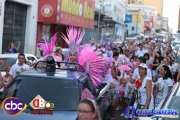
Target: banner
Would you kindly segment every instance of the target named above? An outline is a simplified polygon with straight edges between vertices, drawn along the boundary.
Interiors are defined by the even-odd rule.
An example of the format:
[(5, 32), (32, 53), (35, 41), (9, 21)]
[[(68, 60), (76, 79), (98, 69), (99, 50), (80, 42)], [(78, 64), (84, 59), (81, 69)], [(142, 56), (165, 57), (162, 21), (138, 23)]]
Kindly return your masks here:
[(94, 28), (94, 24), (95, 8), (95, 1), (93, 0), (39, 0), (38, 17), (38, 22), (42, 22), (59, 23), (69, 25), (86, 28)]
[(112, 1), (114, 2), (104, 2), (104, 9), (105, 15), (106, 15), (112, 18), (112, 20), (116, 21), (117, 23), (124, 24), (125, 18), (125, 8), (122, 4), (121, 6), (121, 3), (117, 1)]
[(125, 19), (125, 23), (131, 23), (132, 21), (132, 14), (126, 14)]

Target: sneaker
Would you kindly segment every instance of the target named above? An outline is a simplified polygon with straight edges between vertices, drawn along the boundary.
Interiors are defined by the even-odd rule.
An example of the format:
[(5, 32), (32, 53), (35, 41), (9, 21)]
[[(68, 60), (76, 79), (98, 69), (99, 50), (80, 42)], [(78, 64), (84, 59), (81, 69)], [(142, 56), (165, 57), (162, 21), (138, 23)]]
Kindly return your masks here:
[(119, 116), (123, 117), (124, 115), (124, 113), (123, 113)]
[(120, 110), (120, 107), (117, 107), (116, 111), (117, 109), (117, 111)]
[(110, 120), (114, 120), (114, 118), (110, 118)]

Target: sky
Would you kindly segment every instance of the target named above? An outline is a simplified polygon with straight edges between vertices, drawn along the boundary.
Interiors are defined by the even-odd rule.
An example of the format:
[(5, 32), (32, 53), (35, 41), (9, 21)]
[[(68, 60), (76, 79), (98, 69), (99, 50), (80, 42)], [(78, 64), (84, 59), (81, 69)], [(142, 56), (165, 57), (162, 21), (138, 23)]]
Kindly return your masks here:
[(169, 27), (173, 29), (173, 33), (176, 33), (178, 29), (178, 14), (179, 10), (180, 0), (164, 0), (163, 7), (163, 17), (168, 17), (169, 19)]

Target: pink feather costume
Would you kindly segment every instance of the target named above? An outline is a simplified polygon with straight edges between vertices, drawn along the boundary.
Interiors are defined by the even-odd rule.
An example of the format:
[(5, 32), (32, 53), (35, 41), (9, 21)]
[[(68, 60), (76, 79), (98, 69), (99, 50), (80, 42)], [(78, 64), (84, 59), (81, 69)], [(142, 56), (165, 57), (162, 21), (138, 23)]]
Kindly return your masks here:
[(43, 50), (43, 51), (46, 55), (43, 57), (39, 59), (42, 60), (47, 60), (45, 59), (49, 56), (53, 56), (54, 57), (56, 61), (62, 61), (62, 58), (58, 57), (59, 56), (54, 56), (53, 51), (55, 47), (55, 45), (57, 38), (57, 33), (55, 33), (51, 39), (50, 43), (49, 41), (48, 43), (45, 39), (45, 43), (39, 43), (35, 45), (38, 46)]

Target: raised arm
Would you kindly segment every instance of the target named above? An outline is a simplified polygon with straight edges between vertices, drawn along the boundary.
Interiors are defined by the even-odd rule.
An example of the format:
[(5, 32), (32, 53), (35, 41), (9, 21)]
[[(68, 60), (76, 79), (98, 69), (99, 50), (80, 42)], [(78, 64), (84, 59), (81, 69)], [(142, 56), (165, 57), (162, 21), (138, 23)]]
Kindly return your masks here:
[(20, 41), (18, 41), (18, 45), (16, 49), (17, 52), (20, 48)]

